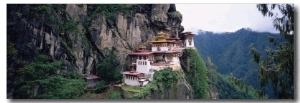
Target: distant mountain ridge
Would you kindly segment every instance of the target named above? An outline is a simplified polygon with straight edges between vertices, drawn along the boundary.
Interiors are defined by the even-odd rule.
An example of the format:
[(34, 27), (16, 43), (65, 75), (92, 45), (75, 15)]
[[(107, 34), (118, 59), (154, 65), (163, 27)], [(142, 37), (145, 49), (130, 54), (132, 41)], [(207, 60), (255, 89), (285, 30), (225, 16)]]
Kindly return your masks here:
[(233, 32), (226, 31), (220, 32), (210, 31), (200, 30), (196, 31), (195, 35), (196, 34), (197, 35), (206, 34), (210, 33), (209, 34), (219, 35), (228, 34), (234, 34), (234, 32), (243, 31), (250, 31), (260, 33), (270, 33), (276, 35), (280, 33), (273, 33), (265, 31), (257, 31), (250, 28), (242, 28)]
[(249, 83), (254, 86), (258, 86), (257, 81), (257, 70), (258, 66), (252, 60), (252, 56), (249, 52), (251, 43), (258, 51), (262, 52), (268, 48), (275, 48), (273, 44), (268, 42), (270, 36), (276, 39), (281, 39), (280, 35), (266, 32), (258, 32), (247, 28), (243, 28), (233, 32), (216, 33), (208, 31), (204, 31), (202, 30), (198, 32), (198, 35), (195, 35), (195, 45), (203, 58), (210, 57), (212, 61), (217, 67), (217, 71), (222, 74), (227, 75), (233, 74), (235, 76), (241, 79), (245, 80)]

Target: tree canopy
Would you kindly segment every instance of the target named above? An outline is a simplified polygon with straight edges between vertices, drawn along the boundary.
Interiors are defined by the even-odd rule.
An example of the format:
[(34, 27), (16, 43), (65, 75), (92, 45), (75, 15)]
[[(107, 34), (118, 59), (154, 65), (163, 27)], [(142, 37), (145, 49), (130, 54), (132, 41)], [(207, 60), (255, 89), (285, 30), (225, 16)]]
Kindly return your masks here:
[[(254, 55), (254, 61), (259, 64), (259, 69), (258, 67), (259, 75), (258, 80), (259, 78), (261, 93), (262, 96), (264, 94), (263, 89), (271, 89), (276, 97), (282, 99), (294, 99), (294, 50), (293, 46), (294, 38), (294, 4), (258, 4), (257, 7), (260, 12), (265, 16), (273, 17), (273, 24), (274, 26), (286, 40), (285, 41), (279, 40), (274, 40), (272, 37), (268, 40), (273, 43), (278, 49), (267, 49), (264, 53), (268, 54), (266, 58), (262, 60), (259, 59), (261, 52), (257, 51), (252, 45), (250, 53)], [(276, 13), (276, 9), (280, 11)]]
[[(200, 56), (196, 49), (184, 49), (183, 53), (181, 58), (183, 62), (185, 62), (186, 65), (183, 65), (186, 70), (186, 75), (188, 83), (189, 82), (193, 89), (194, 93), (194, 98), (197, 99), (203, 99), (208, 98), (208, 84), (207, 69), (205, 64), (203, 60)], [(183, 64), (185, 63), (181, 63)]]

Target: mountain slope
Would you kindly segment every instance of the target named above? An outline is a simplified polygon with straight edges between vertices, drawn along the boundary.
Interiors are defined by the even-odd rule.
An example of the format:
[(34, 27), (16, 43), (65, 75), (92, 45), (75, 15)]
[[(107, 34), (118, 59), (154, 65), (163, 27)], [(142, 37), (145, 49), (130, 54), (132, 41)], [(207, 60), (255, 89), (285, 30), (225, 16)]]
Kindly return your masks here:
[[(249, 53), (251, 44), (256, 47), (258, 51), (263, 51), (268, 48), (274, 48), (273, 44), (268, 43), (269, 37), (270, 35), (276, 39), (280, 39), (280, 36), (278, 35), (265, 32), (257, 32), (246, 29), (243, 28), (235, 32), (229, 33), (223, 33), (203, 32), (199, 32), (195, 37), (195, 45), (204, 59), (208, 56), (211, 57), (212, 62), (216, 64), (218, 72), (225, 75), (230, 75), (231, 73), (238, 78), (244, 80), (254, 86), (258, 86), (257, 81), (257, 72), (256, 70), (258, 66), (252, 61), (253, 56)], [(265, 55), (262, 55), (262, 59), (263, 57)]]

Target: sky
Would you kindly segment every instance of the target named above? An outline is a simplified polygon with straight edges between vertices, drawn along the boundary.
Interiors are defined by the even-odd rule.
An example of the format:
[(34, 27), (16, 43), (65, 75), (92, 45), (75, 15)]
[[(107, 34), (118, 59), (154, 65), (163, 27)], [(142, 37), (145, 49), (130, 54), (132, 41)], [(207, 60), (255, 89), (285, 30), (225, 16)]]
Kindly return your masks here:
[(185, 29), (185, 31), (191, 31), (196, 34), (198, 30), (210, 31), (217, 32), (233, 32), (238, 30), (242, 28), (249, 28), (255, 31), (263, 32), (267, 31), (273, 33), (278, 33), (273, 27), (272, 22), (272, 18), (268, 17), (264, 17), (258, 10), (256, 7), (256, 4), (175, 4), (176, 6), (176, 10), (180, 12), (182, 14), (183, 18), (181, 25), (183, 25)]

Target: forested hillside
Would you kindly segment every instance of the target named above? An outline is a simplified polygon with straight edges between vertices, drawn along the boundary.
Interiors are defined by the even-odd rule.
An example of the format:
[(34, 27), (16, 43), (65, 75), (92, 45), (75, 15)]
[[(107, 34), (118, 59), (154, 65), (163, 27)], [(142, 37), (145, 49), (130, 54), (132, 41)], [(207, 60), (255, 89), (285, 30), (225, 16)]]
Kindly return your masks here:
[[(218, 72), (222, 74), (227, 75), (233, 74), (236, 77), (243, 80), (248, 81), (248, 83), (254, 86), (258, 86), (257, 77), (258, 73), (257, 71), (258, 65), (252, 61), (253, 57), (250, 53), (250, 44), (257, 48), (258, 51), (263, 51), (268, 48), (275, 48), (273, 44), (268, 42), (270, 36), (276, 39), (283, 39), (277, 34), (273, 34), (265, 32), (256, 32), (249, 29), (243, 28), (235, 32), (220, 33), (216, 33), (204, 31), (198, 32), (198, 35), (195, 36), (195, 45), (201, 54), (202, 58), (210, 57), (212, 62), (216, 64)], [(260, 58), (264, 58), (263, 54)]]

